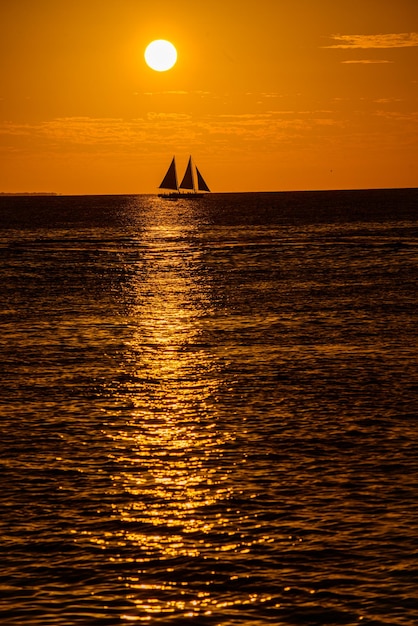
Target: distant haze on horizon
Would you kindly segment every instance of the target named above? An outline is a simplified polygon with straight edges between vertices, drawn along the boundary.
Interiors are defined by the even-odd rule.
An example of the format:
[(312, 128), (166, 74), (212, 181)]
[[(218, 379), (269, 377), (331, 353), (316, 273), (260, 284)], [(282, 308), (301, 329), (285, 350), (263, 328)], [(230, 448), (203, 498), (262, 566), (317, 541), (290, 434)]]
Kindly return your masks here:
[[(157, 3), (141, 0), (36, 0), (3, 1), (0, 6), (0, 192), (37, 192), (45, 190), (62, 194), (155, 193), (173, 155), (178, 157), (179, 171), (184, 168), (190, 153), (214, 192), (418, 187), (418, 0), (215, 0), (202, 4), (184, 0), (161, 0)], [(155, 72), (144, 63), (144, 49), (152, 40), (162, 38), (171, 41), (178, 51), (178, 63), (168, 72)]]

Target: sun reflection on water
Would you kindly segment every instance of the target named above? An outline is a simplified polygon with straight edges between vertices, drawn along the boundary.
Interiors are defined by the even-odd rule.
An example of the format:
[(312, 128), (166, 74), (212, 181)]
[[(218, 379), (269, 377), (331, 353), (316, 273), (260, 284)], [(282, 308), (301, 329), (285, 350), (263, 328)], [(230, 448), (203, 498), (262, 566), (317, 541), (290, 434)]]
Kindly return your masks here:
[(234, 465), (219, 462), (226, 453), (225, 447), (235, 441), (235, 433), (218, 428), (216, 410), (219, 375), (201, 338), (205, 316), (211, 315), (210, 295), (198, 269), (199, 259), (190, 236), (190, 219), (187, 223), (188, 237), (184, 233), (185, 225), (176, 221), (176, 212), (171, 211), (171, 221), (167, 222), (166, 206), (156, 203), (139, 242), (144, 255), (138, 259), (137, 271), (132, 280), (130, 315), (132, 334), (125, 355), (130, 373), (118, 393), (129, 395), (131, 408), (122, 427), (108, 434), (112, 441), (110, 457), (117, 468), (112, 479), (117, 497), (113, 504), (113, 515), (121, 523), (110, 539), (119, 543), (120, 554), (111, 558), (119, 562), (133, 561), (137, 569), (124, 577), (129, 599), (137, 608), (139, 615), (126, 615), (124, 619), (141, 620), (160, 613), (208, 614), (214, 602), (209, 593), (189, 590), (191, 582), (184, 573), (197, 559), (204, 560), (206, 554), (245, 548), (233, 537), (214, 548), (214, 537), (223, 526), (222, 503), (233, 495), (228, 479)]

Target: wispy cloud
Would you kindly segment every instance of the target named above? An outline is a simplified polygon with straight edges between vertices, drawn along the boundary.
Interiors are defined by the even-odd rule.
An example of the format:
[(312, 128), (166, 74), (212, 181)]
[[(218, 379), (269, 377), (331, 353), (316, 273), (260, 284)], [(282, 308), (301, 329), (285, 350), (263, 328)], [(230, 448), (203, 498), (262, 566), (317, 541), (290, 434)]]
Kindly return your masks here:
[(391, 64), (394, 62), (392, 61), (375, 59), (377, 60), (367, 59), (363, 59), (361, 60), (347, 60), (341, 61), (341, 63), (346, 64)]
[(390, 104), (399, 102), (403, 102), (401, 98), (395, 98), (391, 97), (393, 98), (379, 98), (374, 100), (375, 103), (382, 104)]
[(402, 122), (405, 128), (410, 128), (412, 131), (414, 136), (417, 137), (418, 119), (418, 112), (412, 112), (390, 111), (380, 110), (376, 112), (377, 116), (383, 117), (398, 123)]
[[(147, 92), (143, 92), (143, 95), (148, 96), (171, 95), (181, 95), (181, 96), (185, 95), (189, 95), (190, 92), (183, 90), (169, 90), (171, 91), (167, 91)], [(134, 94), (138, 96), (138, 93)]]
[(173, 113), (149, 112), (142, 118), (127, 120), (114, 118), (102, 119), (84, 117), (62, 118), (36, 123), (19, 124), (11, 122), (0, 124), (0, 139), (5, 150), (31, 151), (34, 145), (40, 150), (52, 153), (59, 152), (87, 152), (106, 153), (143, 152), (161, 145), (161, 136), (165, 137), (165, 144), (178, 147), (205, 143), (209, 134), (216, 141), (227, 141), (232, 137), (246, 141), (256, 141), (269, 142), (272, 146), (286, 139), (294, 138), (306, 132), (314, 132), (314, 128), (327, 127), (341, 124), (333, 116), (332, 112), (324, 110), (312, 111), (273, 110), (255, 114), (251, 113), (193, 116), (182, 113)]
[(210, 91), (196, 90), (192, 91), (178, 90), (168, 90), (164, 91), (144, 92), (134, 92), (136, 96), (140, 95), (149, 96), (162, 96), (160, 95), (169, 96), (195, 96), (202, 97), (211, 95)]
[(323, 47), (327, 48), (352, 49), (382, 49), (393, 48), (414, 47), (418, 47), (418, 33), (413, 32), (411, 33), (393, 33), (385, 34), (363, 35), (344, 35), (336, 34), (330, 37), (335, 42), (331, 45)]
[(146, 120), (152, 121), (156, 120), (178, 122), (186, 121), (191, 119), (191, 115), (186, 113), (180, 113), (158, 112), (149, 112), (146, 116)]
[[(35, 123), (0, 123), (0, 152), (30, 154), (34, 152), (53, 156), (58, 154), (111, 155), (114, 159), (120, 155), (157, 153), (161, 148), (161, 137), (164, 137), (164, 146), (175, 151), (188, 150), (190, 145), (209, 145), (240, 151), (249, 146), (260, 146), (264, 150), (282, 150), (283, 146), (308, 145), (319, 137), (324, 142), (334, 142), (335, 138), (346, 133), (350, 124), (344, 111), (328, 109), (288, 109), (276, 110), (272, 109), (258, 113), (253, 112), (210, 114), (197, 116), (174, 112), (149, 112), (141, 118), (133, 119), (75, 117), (61, 118)], [(398, 100), (381, 98), (374, 101), (375, 105), (368, 113), (373, 118), (385, 118), (390, 123), (408, 125), (408, 132), (412, 133), (418, 114), (396, 111)]]
[(194, 122), (189, 115), (178, 113), (166, 113), (150, 112), (142, 118), (127, 120), (112, 118), (93, 118), (83, 117), (61, 118), (35, 123), (14, 123), (10, 122), (0, 123), (0, 150), (31, 152), (34, 146), (40, 151), (54, 153), (90, 152), (120, 154), (132, 152), (143, 152), (161, 145), (161, 137), (165, 137), (165, 144), (179, 146), (193, 142), (198, 142), (200, 137), (206, 132), (204, 121)]

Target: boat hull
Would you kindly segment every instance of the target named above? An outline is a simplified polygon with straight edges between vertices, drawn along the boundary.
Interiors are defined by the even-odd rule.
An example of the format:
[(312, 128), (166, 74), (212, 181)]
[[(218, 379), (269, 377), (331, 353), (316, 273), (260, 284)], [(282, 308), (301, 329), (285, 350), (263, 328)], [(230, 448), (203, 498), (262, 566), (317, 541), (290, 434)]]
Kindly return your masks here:
[(177, 200), (182, 199), (186, 200), (193, 199), (198, 199), (202, 198), (205, 194), (204, 193), (192, 192), (189, 193), (185, 192), (186, 193), (178, 192), (172, 192), (174, 193), (158, 194), (160, 198), (168, 200)]

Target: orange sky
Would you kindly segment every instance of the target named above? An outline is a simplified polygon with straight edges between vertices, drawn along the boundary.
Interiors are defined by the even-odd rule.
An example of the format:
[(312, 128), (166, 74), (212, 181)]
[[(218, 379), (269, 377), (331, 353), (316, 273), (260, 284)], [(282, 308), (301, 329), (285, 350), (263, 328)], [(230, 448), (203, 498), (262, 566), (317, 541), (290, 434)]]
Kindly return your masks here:
[[(106, 193), (155, 193), (173, 153), (182, 168), (190, 152), (213, 191), (244, 191), (392, 187), (418, 187), (418, 0), (211, 0), (207, 2), (184, 0), (4, 0), (0, 2), (0, 192), (51, 191), (65, 194)], [(147, 68), (142, 55), (148, 42), (162, 37), (175, 43), (179, 60), (173, 69), (162, 74)]]

